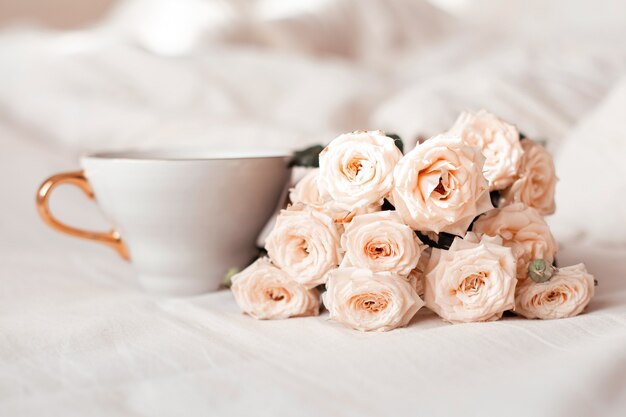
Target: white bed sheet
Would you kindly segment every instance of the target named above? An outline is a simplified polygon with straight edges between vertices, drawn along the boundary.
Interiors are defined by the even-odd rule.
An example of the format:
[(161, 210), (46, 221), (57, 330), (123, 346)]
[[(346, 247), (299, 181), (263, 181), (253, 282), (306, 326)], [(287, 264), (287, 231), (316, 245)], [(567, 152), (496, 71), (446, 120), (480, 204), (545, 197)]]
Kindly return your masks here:
[[(414, 19), (444, 22), (445, 31), (432, 38), (418, 30), (411, 49), (377, 61), (375, 50), (363, 47), (374, 35), (363, 28), (352, 44), (329, 52), (333, 58), (316, 55), (319, 39), (306, 32), (297, 38), (298, 18), (260, 21), (255, 31), (273, 36), (262, 38), (264, 46), (233, 42), (202, 44), (187, 55), (171, 59), (145, 52), (150, 42), (139, 47), (109, 41), (110, 31), (119, 29), (121, 18), (105, 27), (106, 46), (94, 41), (93, 33), (53, 35), (36, 30), (0, 34), (0, 233), (0, 416), (84, 415), (160, 416), (195, 415), (288, 416), (415, 415), (624, 416), (626, 404), (626, 249), (618, 244), (589, 243), (562, 233), (559, 262), (564, 265), (583, 261), (601, 283), (587, 313), (569, 320), (529, 321), (511, 317), (492, 323), (448, 325), (423, 309), (407, 328), (384, 334), (362, 334), (328, 322), (326, 316), (278, 321), (256, 321), (240, 314), (229, 291), (171, 300), (146, 294), (139, 289), (130, 266), (109, 249), (57, 234), (43, 226), (34, 209), (34, 193), (41, 180), (52, 173), (77, 168), (77, 156), (85, 150), (107, 147), (201, 144), (223, 145), (236, 139), (240, 147), (255, 143), (301, 145), (331, 138), (333, 134), (356, 127), (395, 129), (410, 137), (445, 127), (461, 107), (488, 106), (536, 134), (549, 134), (563, 169), (573, 170), (571, 136), (582, 147), (586, 133), (594, 131), (594, 123), (616, 123), (603, 131), (619, 142), (619, 108), (625, 88), (615, 85), (625, 71), (622, 39), (570, 40), (557, 34), (549, 46), (508, 35), (504, 38), (486, 35), (484, 26), (453, 37), (455, 20), (428, 6), (419, 6)], [(106, 228), (106, 224), (78, 191), (59, 189), (52, 208), (81, 227)], [(575, 200), (576, 185), (568, 182), (561, 204)], [(340, 17), (363, 2), (344, 2), (349, 5), (333, 14)], [(396, 1), (388, 16), (402, 15), (403, 1)], [(295, 56), (284, 52), (295, 47), (286, 37), (307, 53)], [(367, 23), (367, 7), (356, 14)], [(402, 33), (411, 32), (408, 18)], [(568, 227), (555, 216), (556, 226)], [(509, 50), (513, 43), (524, 53)], [(381, 55), (389, 45), (378, 45)], [(564, 220), (572, 221), (570, 208)]]
[[(107, 248), (91, 245), (50, 232), (38, 221), (33, 205), (33, 190), (44, 173), (70, 167), (73, 158), (44, 151), (5, 128), (0, 136), (3, 151), (0, 164), (3, 180), (0, 191), (4, 202), (0, 248), (0, 416), (42, 415), (77, 416), (93, 415), (156, 416), (199, 415), (319, 416), (382, 415), (510, 415), (557, 416), (622, 415), (626, 405), (626, 258), (626, 250), (564, 244), (558, 261), (567, 264), (584, 261), (601, 283), (587, 313), (573, 319), (550, 321), (529, 321), (511, 317), (494, 323), (449, 325), (423, 309), (407, 328), (384, 334), (362, 334), (327, 321), (327, 316), (279, 321), (256, 321), (241, 314), (228, 290), (190, 298), (170, 299), (148, 295), (138, 290), (131, 268)], [(89, 219), (89, 207), (76, 207), (83, 196), (67, 192), (57, 209), (85, 224), (95, 225), (96, 219)]]

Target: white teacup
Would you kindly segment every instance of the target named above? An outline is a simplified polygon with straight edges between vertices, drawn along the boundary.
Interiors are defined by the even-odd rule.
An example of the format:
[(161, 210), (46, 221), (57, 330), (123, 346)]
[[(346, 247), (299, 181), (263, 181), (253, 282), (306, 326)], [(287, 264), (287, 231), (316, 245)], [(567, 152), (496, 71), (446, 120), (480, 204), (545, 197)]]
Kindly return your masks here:
[[(173, 295), (190, 295), (218, 289), (227, 270), (232, 267), (243, 267), (253, 259), (256, 253), (255, 239), (274, 210), (288, 180), (287, 152), (248, 152), (182, 151), (136, 151), (92, 154), (81, 159), (82, 171), (58, 174), (47, 179), (40, 187), (37, 197), (39, 213), (47, 224), (59, 231), (107, 244), (117, 250), (122, 257), (129, 259), (138, 273), (140, 283), (146, 290)], [(95, 198), (103, 213), (113, 226), (110, 232), (89, 232), (63, 224), (53, 217), (48, 207), (48, 197), (55, 186), (68, 183), (78, 186), (91, 198)]]

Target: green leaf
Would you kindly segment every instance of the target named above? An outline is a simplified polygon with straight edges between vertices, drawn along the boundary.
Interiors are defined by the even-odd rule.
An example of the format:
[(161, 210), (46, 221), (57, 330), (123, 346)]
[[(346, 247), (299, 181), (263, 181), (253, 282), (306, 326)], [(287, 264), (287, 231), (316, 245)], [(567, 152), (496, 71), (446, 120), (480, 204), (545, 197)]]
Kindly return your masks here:
[(544, 283), (549, 281), (556, 272), (556, 268), (549, 263), (542, 259), (535, 259), (529, 263), (528, 268), (529, 277), (536, 283)]
[(494, 208), (498, 208), (500, 201), (501, 196), (501, 192), (497, 190), (495, 190), (490, 192), (490, 196), (491, 202), (494, 207)]
[(430, 237), (425, 233), (420, 231), (416, 231), (416, 233), (421, 242), (431, 247), (446, 250), (448, 250), (457, 236), (449, 233), (443, 232), (434, 235), (434, 239)]
[(241, 269), (234, 267), (228, 270), (225, 275), (222, 281), (221, 286), (225, 288), (230, 288), (232, 284), (232, 277), (238, 273), (241, 272)]
[(388, 199), (384, 199), (383, 205), (381, 207), (381, 211), (388, 211), (395, 210), (395, 208)]
[(303, 167), (312, 167), (316, 168), (319, 167), (319, 156), (320, 152), (324, 149), (324, 146), (317, 144), (304, 149), (294, 152), (293, 158), (291, 160), (288, 165), (290, 167), (298, 166)]
[(394, 133), (386, 133), (386, 136), (391, 138), (394, 139), (394, 142), (396, 146), (403, 154), (404, 152), (404, 145), (402, 140), (400, 136)]

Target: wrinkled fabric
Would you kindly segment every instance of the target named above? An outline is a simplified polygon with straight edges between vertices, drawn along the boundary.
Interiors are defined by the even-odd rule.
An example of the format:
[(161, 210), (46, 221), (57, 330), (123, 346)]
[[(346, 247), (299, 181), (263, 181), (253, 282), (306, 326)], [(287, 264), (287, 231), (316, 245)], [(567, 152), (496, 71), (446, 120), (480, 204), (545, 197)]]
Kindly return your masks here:
[[(542, 416), (622, 416), (626, 407), (626, 236), (623, 218), (624, 110), (626, 57), (623, 2), (514, 1), (482, 0), (464, 10), (441, 9), (436, 5), (455, 2), (371, 1), (302, 2), (302, 6), (285, 9), (283, 1), (225, 2), (127, 0), (97, 26), (66, 33), (33, 28), (3, 29), (0, 36), (0, 416), (163, 416), (194, 415), (263, 416), (497, 415)], [(560, 245), (559, 266), (583, 262), (600, 283), (586, 313), (566, 320), (536, 321), (507, 316), (498, 322), (449, 325), (423, 308), (405, 329), (366, 335), (327, 321), (328, 315), (277, 321), (257, 321), (241, 314), (230, 292), (224, 291), (187, 298), (163, 298), (141, 292), (131, 267), (108, 248), (55, 233), (39, 221), (34, 204), (35, 189), (47, 175), (78, 168), (78, 155), (89, 150), (135, 147), (298, 147), (329, 141), (341, 133), (358, 129), (382, 129), (400, 134), (409, 150), (417, 139), (448, 130), (461, 110), (489, 109), (534, 139), (549, 139), (548, 147), (555, 152), (557, 173), (557, 213), (549, 219)], [(92, 202), (72, 187), (59, 187), (51, 203), (53, 212), (70, 224), (95, 230), (109, 229)]]

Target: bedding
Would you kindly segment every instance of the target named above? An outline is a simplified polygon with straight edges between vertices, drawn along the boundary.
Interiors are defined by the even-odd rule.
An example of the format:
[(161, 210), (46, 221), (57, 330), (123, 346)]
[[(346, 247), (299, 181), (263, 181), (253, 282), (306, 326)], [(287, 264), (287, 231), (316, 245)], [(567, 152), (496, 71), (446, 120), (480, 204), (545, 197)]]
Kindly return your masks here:
[[(563, 17), (564, 1), (548, 8), (541, 2), (502, 2), (481, 1), (483, 14), (471, 7), (451, 8), (454, 2), (342, 1), (281, 10), (273, 1), (237, 2), (226, 11), (223, 2), (126, 1), (98, 25), (75, 32), (53, 32), (40, 28), (4, 28), (0, 39), (0, 416), (171, 415), (426, 415), (623, 416), (626, 407), (626, 232), (623, 218), (625, 181), (621, 161), (626, 155), (623, 121), (626, 92), (626, 35), (623, 24), (626, 6), (608, 2), (595, 19), (585, 19), (585, 2), (567, 2), (569, 13)], [(461, 109), (484, 107), (504, 116), (533, 137), (546, 138), (557, 162), (557, 214), (549, 219), (561, 247), (558, 259), (561, 266), (584, 261), (600, 283), (586, 313), (572, 319), (549, 321), (520, 320), (512, 316), (493, 323), (449, 325), (422, 309), (408, 327), (386, 334), (362, 334), (328, 322), (326, 317), (259, 322), (242, 315), (228, 290), (189, 298), (163, 298), (140, 291), (131, 267), (108, 248), (56, 234), (37, 218), (33, 195), (41, 180), (53, 173), (78, 168), (78, 155), (94, 149), (163, 146), (286, 146), (294, 149), (328, 141), (345, 130), (380, 128), (401, 134), (409, 146), (418, 138), (448, 128)], [(53, 211), (76, 226), (105, 230), (107, 223), (78, 190), (60, 188), (52, 202)], [(162, 16), (187, 16), (197, 14), (177, 43), (158, 42)]]

